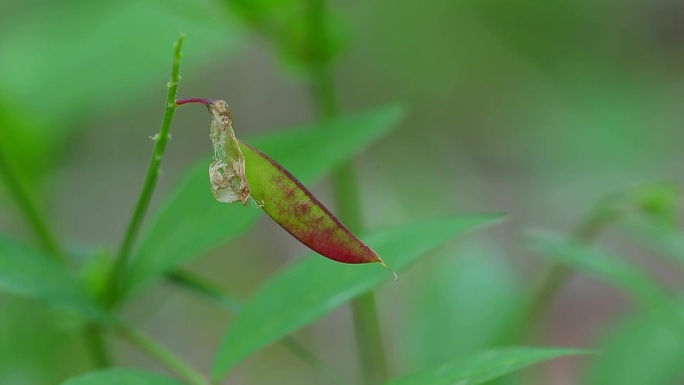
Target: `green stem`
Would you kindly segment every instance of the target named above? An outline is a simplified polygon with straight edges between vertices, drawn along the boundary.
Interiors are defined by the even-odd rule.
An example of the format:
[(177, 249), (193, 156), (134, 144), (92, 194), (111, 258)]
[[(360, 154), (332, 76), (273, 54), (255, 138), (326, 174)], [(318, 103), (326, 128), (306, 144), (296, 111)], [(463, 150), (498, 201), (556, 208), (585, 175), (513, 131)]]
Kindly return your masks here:
[[(326, 0), (309, 0), (309, 30), (312, 41), (310, 63), (311, 83), (311, 92), (320, 120), (328, 120), (340, 114), (332, 67), (326, 53), (329, 42)], [(355, 335), (359, 352), (359, 357), (365, 384), (380, 384), (388, 378), (388, 370), (382, 340), (374, 292), (370, 291), (353, 300), (351, 304), (355, 329)], [(351, 162), (347, 162), (336, 169), (332, 176), (333, 192), (341, 221), (353, 232), (363, 232), (360, 199), (356, 185), (356, 178)]]
[(179, 72), (182, 55), (181, 50), (184, 37), (182, 34), (174, 46), (174, 57), (171, 76), (168, 89), (164, 116), (159, 133), (154, 136), (155, 145), (141, 192), (126, 232), (121, 244), (108, 285), (105, 299), (109, 305), (114, 304), (119, 294), (119, 289), (124, 277), (135, 241), (148, 208), (160, 174), (160, 167), (168, 141), (170, 137), (169, 133), (172, 120), (177, 106), (175, 102), (178, 85), (180, 77)]
[(89, 351), (93, 366), (96, 368), (103, 368), (111, 366), (110, 358), (104, 340), (102, 329), (94, 323), (88, 323), (82, 333)]
[(209, 381), (200, 373), (191, 367), (184, 361), (175, 355), (164, 347), (153, 340), (149, 337), (132, 328), (124, 326), (121, 326), (116, 330), (118, 335), (127, 341), (132, 345), (138, 348), (183, 379), (192, 385), (208, 385)]
[(29, 190), (22, 181), (19, 175), (12, 166), (9, 160), (6, 156), (4, 150), (0, 150), (0, 173), (5, 180), (8, 190), (18, 204), (25, 217), (42, 246), (52, 257), (60, 262), (64, 262), (63, 254), (61, 249), (54, 234), (50, 229), (47, 222), (41, 214)]
[[(232, 313), (236, 313), (240, 311), (242, 306), (239, 301), (231, 296), (222, 288), (218, 285), (194, 274), (183, 270), (177, 270), (167, 275), (168, 280), (218, 303), (222, 307)], [(339, 385), (347, 385), (348, 383), (321, 360), (293, 338), (289, 337), (284, 337), (279, 343), (289, 351), (314, 368), (318, 370), (332, 382)]]

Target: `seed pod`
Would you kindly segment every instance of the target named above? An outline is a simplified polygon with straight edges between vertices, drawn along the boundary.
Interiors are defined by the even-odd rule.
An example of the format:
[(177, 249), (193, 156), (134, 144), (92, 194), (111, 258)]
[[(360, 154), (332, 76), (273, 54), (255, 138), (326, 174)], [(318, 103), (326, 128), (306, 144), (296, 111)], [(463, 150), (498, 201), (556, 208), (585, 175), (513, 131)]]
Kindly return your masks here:
[(211, 136), (214, 147), (214, 159), (210, 168), (210, 179), (213, 193), (217, 200), (226, 203), (241, 201), (245, 204), (250, 197), (260, 207), (277, 223), (302, 243), (323, 256), (339, 262), (353, 264), (377, 262), (390, 269), (377, 254), (354, 235), (291, 174), (275, 161), (252, 146), (236, 139), (232, 127), (232, 120), (228, 106), (223, 100), (195, 99), (184, 99), (176, 101), (178, 105), (193, 102), (205, 103), (212, 115)]

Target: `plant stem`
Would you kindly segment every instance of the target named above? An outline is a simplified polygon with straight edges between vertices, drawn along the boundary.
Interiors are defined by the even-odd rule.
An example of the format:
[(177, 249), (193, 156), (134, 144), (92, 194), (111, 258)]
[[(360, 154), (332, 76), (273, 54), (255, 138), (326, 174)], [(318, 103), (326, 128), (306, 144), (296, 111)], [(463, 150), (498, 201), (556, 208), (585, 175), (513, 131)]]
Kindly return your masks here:
[(124, 277), (135, 241), (148, 208), (160, 174), (160, 168), (167, 143), (170, 137), (169, 133), (172, 120), (177, 107), (175, 102), (178, 85), (180, 77), (179, 72), (182, 55), (181, 50), (184, 38), (182, 34), (174, 45), (174, 57), (171, 76), (168, 89), (164, 115), (160, 130), (154, 137), (155, 145), (141, 192), (126, 232), (121, 244), (108, 285), (105, 299), (110, 306), (117, 300), (121, 283)]
[(82, 333), (88, 348), (92, 362), (94, 368), (104, 368), (110, 366), (111, 362), (109, 356), (103, 337), (103, 333), (100, 327), (94, 323), (88, 323)]
[[(23, 182), (20, 177), (7, 158), (4, 151), (0, 149), (0, 173), (5, 180), (9, 191), (23, 212), (24, 216), (38, 239), (43, 249), (54, 259), (63, 264), (65, 263), (64, 252), (56, 237), (35, 202), (30, 191)], [(94, 366), (99, 368), (109, 366), (110, 362), (107, 350), (102, 337), (102, 333), (98, 326), (90, 322), (81, 333), (83, 339), (90, 354)]]
[(126, 326), (121, 326), (116, 330), (118, 335), (166, 367), (177, 375), (185, 380), (192, 385), (208, 385), (209, 381), (200, 373), (191, 367), (184, 361), (175, 355), (164, 347), (153, 340), (149, 337), (134, 329)]
[[(239, 301), (231, 296), (222, 288), (216, 284), (194, 274), (183, 270), (177, 270), (167, 275), (168, 280), (218, 303), (222, 307), (230, 312), (235, 313), (239, 312), (242, 306)], [(289, 337), (285, 337), (278, 342), (292, 353), (311, 366), (319, 371), (335, 384), (342, 385), (347, 385), (348, 383), (321, 360), (293, 338)]]
[[(339, 114), (339, 106), (331, 64), (326, 54), (329, 43), (326, 0), (309, 0), (309, 31), (312, 41), (312, 56), (309, 64), (311, 76), (311, 92), (320, 120), (328, 120), (335, 117)], [(351, 304), (355, 329), (355, 333), (364, 383), (369, 385), (383, 383), (388, 377), (388, 370), (382, 342), (379, 320), (374, 293), (370, 291), (354, 299)], [(341, 221), (353, 232), (362, 232), (363, 228), (360, 199), (358, 193), (355, 175), (351, 162), (346, 162), (333, 171), (332, 180), (333, 192)]]
[(44, 249), (55, 259), (60, 262), (64, 263), (63, 253), (54, 234), (47, 224), (47, 222), (41, 214), (29, 190), (22, 181), (19, 175), (12, 166), (9, 160), (6, 156), (4, 150), (0, 149), (0, 173), (5, 180), (8, 190), (18, 204), (30, 226)]

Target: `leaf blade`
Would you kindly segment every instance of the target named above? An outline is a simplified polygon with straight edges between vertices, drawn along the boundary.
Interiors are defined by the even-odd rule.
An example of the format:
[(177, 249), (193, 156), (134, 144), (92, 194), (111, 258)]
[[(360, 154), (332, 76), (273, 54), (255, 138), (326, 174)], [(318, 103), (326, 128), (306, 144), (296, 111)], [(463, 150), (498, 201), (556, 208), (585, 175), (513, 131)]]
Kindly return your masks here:
[(543, 252), (545, 256), (578, 269), (588, 272), (604, 281), (620, 288), (629, 294), (644, 307), (668, 322), (673, 322), (681, 325), (683, 319), (672, 309), (673, 300), (655, 280), (641, 270), (612, 255), (594, 250), (577, 242), (568, 240), (556, 233), (536, 231), (530, 237), (533, 248)]
[(183, 385), (183, 383), (157, 373), (135, 369), (119, 368), (113, 368), (104, 370), (89, 372), (62, 382), (62, 385)]
[[(252, 353), (331, 311), (338, 306), (372, 288), (391, 277), (385, 269), (374, 266), (359, 265), (342, 269), (337, 265), (316, 255), (312, 255), (295, 264), (267, 282), (245, 305), (242, 312), (234, 319), (223, 340), (213, 366), (212, 375), (217, 379), (222, 377), (238, 362)], [(500, 215), (474, 215), (432, 220), (376, 232), (363, 238), (381, 254), (386, 256), (389, 263), (398, 269), (404, 268), (424, 254), (461, 232), (491, 224), (501, 219)]]
[(677, 379), (684, 374), (681, 363), (684, 358), (684, 347), (681, 330), (675, 330), (671, 327), (652, 315), (641, 312), (621, 316), (611, 322), (601, 339), (597, 348), (602, 354), (592, 361), (585, 371), (583, 383), (594, 385), (607, 384), (637, 384), (664, 385), (678, 383)]
[(573, 355), (588, 354), (587, 351), (571, 349), (514, 348), (491, 350), (480, 354), (468, 360), (448, 362), (438, 366), (388, 381), (384, 385), (446, 385), (457, 384), (478, 385), (532, 365), (548, 360), (565, 356)]
[(89, 319), (102, 321), (110, 319), (107, 313), (93, 300), (87, 294), (83, 286), (62, 267), (46, 256), (39, 252), (0, 236), (0, 290), (12, 293), (39, 299), (55, 307), (64, 308), (75, 311)]

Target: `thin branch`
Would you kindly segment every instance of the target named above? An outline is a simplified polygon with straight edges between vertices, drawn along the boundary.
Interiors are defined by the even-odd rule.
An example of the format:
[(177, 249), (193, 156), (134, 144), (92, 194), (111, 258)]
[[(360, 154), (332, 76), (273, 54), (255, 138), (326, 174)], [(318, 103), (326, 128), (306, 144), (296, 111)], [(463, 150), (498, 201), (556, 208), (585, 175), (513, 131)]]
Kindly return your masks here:
[(105, 299), (110, 306), (117, 300), (121, 284), (124, 278), (132, 251), (160, 175), (160, 168), (168, 140), (171, 123), (177, 106), (175, 100), (180, 77), (179, 72), (182, 55), (181, 49), (184, 37), (182, 34), (174, 45), (174, 57), (170, 82), (169, 83), (164, 116), (160, 130), (153, 138), (156, 142), (141, 192), (133, 214), (126, 232), (121, 244), (110, 279)]

